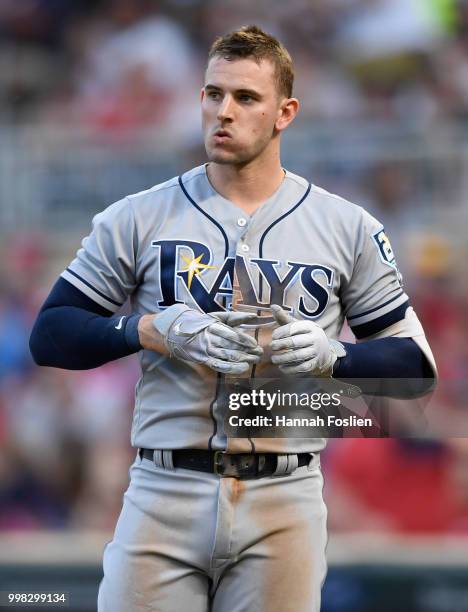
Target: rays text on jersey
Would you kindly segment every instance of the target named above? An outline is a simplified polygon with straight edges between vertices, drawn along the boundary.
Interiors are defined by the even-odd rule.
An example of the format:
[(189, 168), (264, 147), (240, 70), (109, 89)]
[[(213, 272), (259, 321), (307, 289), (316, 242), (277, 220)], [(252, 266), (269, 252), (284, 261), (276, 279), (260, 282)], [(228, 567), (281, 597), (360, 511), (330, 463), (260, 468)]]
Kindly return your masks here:
[[(202, 311), (209, 312), (231, 307), (234, 301), (234, 309), (248, 309), (267, 311), (272, 303), (281, 305), (288, 310), (296, 310), (308, 318), (317, 318), (323, 313), (328, 304), (330, 291), (333, 285), (334, 273), (332, 269), (319, 263), (301, 262), (241, 256), (223, 258), (218, 264), (210, 248), (205, 244), (191, 240), (153, 240), (152, 247), (158, 249), (157, 261), (160, 296), (157, 307), (164, 309), (175, 303), (182, 303), (187, 300), (187, 292)], [(288, 303), (288, 290), (295, 283), (300, 283), (300, 290), (295, 304)], [(274, 320), (267, 313), (258, 324), (269, 324)]]

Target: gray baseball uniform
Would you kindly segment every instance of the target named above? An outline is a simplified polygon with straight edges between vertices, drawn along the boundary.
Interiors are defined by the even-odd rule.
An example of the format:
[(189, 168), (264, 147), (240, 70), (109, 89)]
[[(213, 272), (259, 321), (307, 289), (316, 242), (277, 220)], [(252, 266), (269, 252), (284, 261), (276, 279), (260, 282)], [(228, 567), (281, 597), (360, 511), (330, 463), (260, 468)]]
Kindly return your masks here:
[[(223, 427), (224, 411), (217, 399), (221, 375), (203, 366), (144, 350), (140, 354), (142, 375), (137, 385), (131, 441), (133, 446), (157, 450), (152, 463), (137, 456), (113, 542), (106, 549), (99, 605), (100, 611), (156, 610), (164, 612), (186, 610), (205, 611), (210, 591), (214, 611), (318, 611), (320, 606), (320, 587), (325, 575), (326, 512), (321, 495), (322, 481), (318, 460), (325, 439), (227, 438)], [(272, 333), (269, 303), (279, 304), (299, 318), (311, 319), (320, 325), (330, 338), (337, 338), (346, 318), (358, 337), (376, 336), (406, 315), (408, 303), (388, 240), (380, 223), (360, 208), (287, 171), (279, 190), (250, 217), (212, 189), (203, 165), (179, 177), (117, 202), (95, 217), (92, 230), (63, 277), (99, 304), (114, 312), (130, 297), (134, 313), (153, 313), (179, 302), (208, 313), (233, 306), (263, 312), (258, 342), (267, 348)], [(218, 449), (236, 452), (313, 453), (311, 462), (287, 477), (245, 481), (171, 467), (170, 449)], [(254, 367), (255, 376), (276, 376), (267, 349), (261, 363)]]

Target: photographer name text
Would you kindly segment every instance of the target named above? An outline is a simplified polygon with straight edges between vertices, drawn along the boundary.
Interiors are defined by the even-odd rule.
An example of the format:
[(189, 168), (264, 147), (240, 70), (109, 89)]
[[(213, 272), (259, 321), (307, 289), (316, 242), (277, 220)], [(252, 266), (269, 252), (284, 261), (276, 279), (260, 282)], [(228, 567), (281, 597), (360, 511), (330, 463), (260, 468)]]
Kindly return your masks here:
[(335, 415), (329, 415), (325, 418), (321, 416), (317, 415), (309, 417), (287, 417), (283, 415), (276, 415), (272, 417), (261, 415), (250, 418), (239, 417), (238, 415), (231, 415), (229, 418), (229, 424), (233, 427), (329, 427), (372, 427), (372, 420), (369, 418), (358, 417), (354, 415), (347, 417), (339, 417)]

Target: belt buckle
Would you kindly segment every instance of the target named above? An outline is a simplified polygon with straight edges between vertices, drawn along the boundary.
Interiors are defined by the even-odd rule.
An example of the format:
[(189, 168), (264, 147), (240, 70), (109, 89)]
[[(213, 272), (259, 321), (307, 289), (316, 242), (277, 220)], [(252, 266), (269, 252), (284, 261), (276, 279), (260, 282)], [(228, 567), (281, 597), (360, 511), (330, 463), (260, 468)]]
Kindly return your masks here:
[(226, 454), (225, 451), (218, 450), (214, 452), (214, 473), (220, 476), (222, 476), (224, 472), (224, 466), (223, 455)]
[(214, 456), (214, 473), (223, 477), (232, 477), (240, 479), (244, 479), (255, 478), (257, 475), (257, 456), (253, 454), (229, 454), (224, 451), (215, 451)]

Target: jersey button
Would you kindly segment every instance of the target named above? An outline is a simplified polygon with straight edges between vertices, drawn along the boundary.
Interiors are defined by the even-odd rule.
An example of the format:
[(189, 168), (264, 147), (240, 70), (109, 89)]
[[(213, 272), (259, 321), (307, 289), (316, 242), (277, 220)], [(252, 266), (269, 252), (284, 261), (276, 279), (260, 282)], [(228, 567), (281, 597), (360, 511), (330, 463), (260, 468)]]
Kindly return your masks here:
[(239, 218), (237, 221), (238, 226), (243, 227), (245, 226), (247, 222), (245, 218)]
[(242, 251), (247, 252), (251, 249), (250, 248), (247, 244), (243, 244), (241, 247)]

